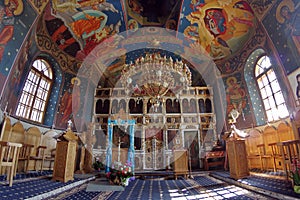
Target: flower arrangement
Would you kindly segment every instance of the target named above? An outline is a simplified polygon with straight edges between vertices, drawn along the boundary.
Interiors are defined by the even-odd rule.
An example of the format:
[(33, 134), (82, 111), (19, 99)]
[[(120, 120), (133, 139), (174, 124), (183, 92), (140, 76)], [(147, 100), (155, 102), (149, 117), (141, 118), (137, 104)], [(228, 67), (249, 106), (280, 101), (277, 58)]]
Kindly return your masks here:
[(300, 161), (298, 159), (294, 159), (292, 165), (291, 163), (291, 167), (290, 176), (293, 182), (294, 191), (297, 193), (300, 193)]
[(294, 183), (294, 185), (300, 185), (300, 161), (299, 161), (295, 159), (294, 159), (292, 164), (291, 165), (291, 177)]
[(94, 163), (93, 164), (93, 168), (98, 171), (105, 169), (104, 168), (104, 164), (97, 158), (96, 158)]
[(135, 179), (132, 170), (132, 165), (131, 163), (127, 161), (124, 165), (119, 162), (116, 162), (112, 164), (112, 168), (111, 166), (109, 173), (108, 171), (106, 175), (107, 179), (111, 182), (109, 183), (117, 185), (127, 186), (129, 181)]

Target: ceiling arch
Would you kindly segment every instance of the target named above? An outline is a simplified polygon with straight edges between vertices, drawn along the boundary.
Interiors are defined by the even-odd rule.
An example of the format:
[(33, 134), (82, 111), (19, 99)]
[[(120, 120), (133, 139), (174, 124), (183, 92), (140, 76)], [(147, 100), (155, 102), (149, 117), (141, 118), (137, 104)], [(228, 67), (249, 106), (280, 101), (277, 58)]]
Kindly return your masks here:
[(176, 31), (183, 34), (184, 37), (191, 41), (191, 48), (204, 48), (214, 60), (224, 60), (231, 57), (240, 50), (253, 34), (256, 24), (256, 18), (250, 6), (247, 1), (239, 0), (230, 0), (226, 1), (216, 0), (184, 0), (180, 1), (170, 0), (161, 1), (157, 0), (76, 0), (62, 2), (57, 0), (53, 0), (45, 9), (44, 16), (44, 22), (48, 32), (52, 39), (62, 51), (82, 62), (93, 49), (107, 38), (123, 32), (134, 32), (141, 28), (148, 27), (160, 27)]

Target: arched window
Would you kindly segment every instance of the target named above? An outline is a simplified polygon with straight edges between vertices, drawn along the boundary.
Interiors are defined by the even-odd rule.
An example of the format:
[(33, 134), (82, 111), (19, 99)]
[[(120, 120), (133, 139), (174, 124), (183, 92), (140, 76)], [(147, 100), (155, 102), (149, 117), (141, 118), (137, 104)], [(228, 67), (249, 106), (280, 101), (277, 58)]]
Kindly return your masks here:
[(258, 85), (264, 106), (266, 113), (268, 121), (269, 122), (275, 121), (288, 116), (289, 115), (283, 95), (279, 84), (275, 73), (272, 67), (269, 57), (265, 56), (261, 56), (258, 60), (255, 67), (255, 75)]
[(26, 119), (42, 123), (51, 87), (53, 80), (53, 75), (52, 70), (48, 62), (42, 59), (38, 59), (34, 61), (34, 62), (29, 73), (25, 82), (21, 96), (16, 111), (16, 115)]

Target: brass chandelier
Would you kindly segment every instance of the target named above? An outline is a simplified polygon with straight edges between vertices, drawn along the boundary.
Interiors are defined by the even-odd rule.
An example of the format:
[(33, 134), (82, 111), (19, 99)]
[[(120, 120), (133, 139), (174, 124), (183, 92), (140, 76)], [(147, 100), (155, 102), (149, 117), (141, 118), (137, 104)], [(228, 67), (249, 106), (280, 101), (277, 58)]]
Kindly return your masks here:
[(121, 82), (123, 86), (126, 90), (128, 95), (130, 94), (134, 96), (149, 95), (151, 104), (156, 104), (163, 101), (165, 95), (169, 92), (173, 93), (178, 97), (181, 93), (184, 88), (191, 86), (192, 79), (190, 70), (187, 65), (180, 60), (173, 61), (172, 57), (167, 58), (166, 56), (162, 56), (158, 53), (146, 53), (146, 55), (138, 58), (132, 63), (124, 65), (121, 76)]

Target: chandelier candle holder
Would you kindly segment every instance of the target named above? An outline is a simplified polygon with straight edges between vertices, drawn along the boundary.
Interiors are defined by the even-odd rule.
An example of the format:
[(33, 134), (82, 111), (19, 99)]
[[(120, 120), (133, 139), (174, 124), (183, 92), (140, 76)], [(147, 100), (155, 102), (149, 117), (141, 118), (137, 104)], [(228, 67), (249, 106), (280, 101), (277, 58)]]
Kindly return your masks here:
[(191, 73), (189, 67), (180, 60), (173, 61), (172, 57), (167, 58), (166, 56), (162, 56), (158, 53), (146, 53), (145, 57), (140, 57), (133, 62), (124, 65), (122, 71), (121, 82), (127, 93), (127, 95), (131, 94), (137, 96), (143, 94), (147, 94), (151, 98), (150, 101), (154, 104), (163, 101), (163, 97), (169, 92), (170, 92), (177, 96), (181, 94), (182, 90), (190, 86), (192, 81), (191, 77)]

